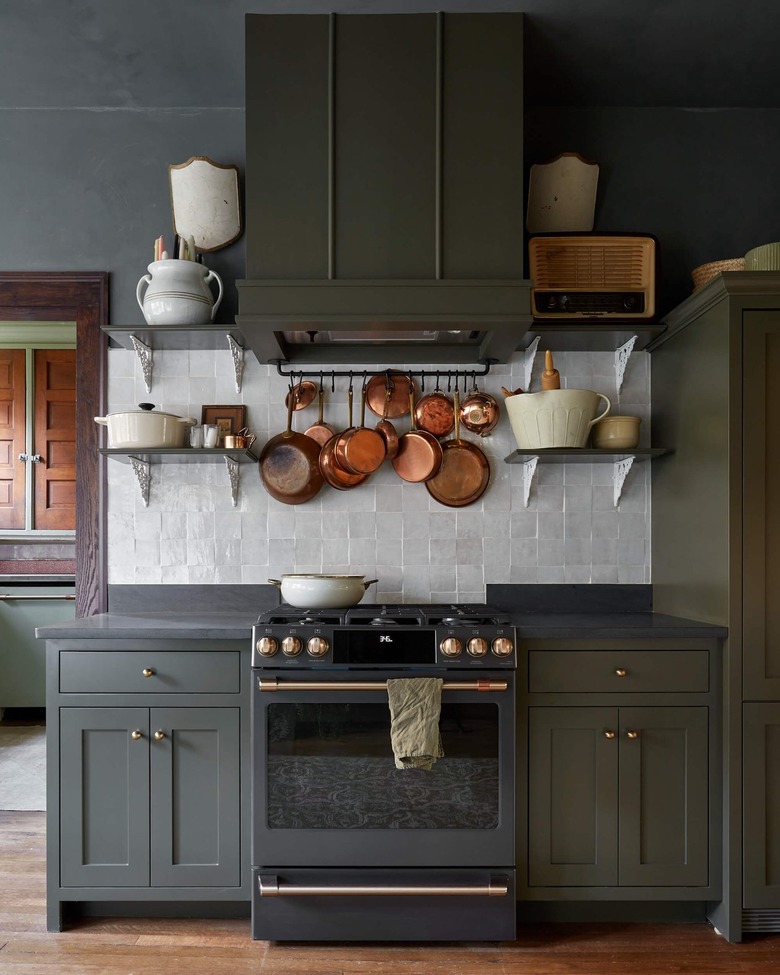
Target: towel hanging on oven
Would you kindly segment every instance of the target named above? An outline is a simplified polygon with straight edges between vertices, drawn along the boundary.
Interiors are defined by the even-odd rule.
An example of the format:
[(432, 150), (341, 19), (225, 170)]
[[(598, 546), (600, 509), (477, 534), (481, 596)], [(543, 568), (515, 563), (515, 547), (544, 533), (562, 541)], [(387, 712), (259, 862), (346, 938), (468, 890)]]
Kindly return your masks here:
[(441, 703), (442, 678), (400, 678), (387, 680), (387, 685), (391, 722), (391, 743), (397, 768), (402, 769), (416, 768), (430, 770), (437, 759), (444, 756), (439, 726)]

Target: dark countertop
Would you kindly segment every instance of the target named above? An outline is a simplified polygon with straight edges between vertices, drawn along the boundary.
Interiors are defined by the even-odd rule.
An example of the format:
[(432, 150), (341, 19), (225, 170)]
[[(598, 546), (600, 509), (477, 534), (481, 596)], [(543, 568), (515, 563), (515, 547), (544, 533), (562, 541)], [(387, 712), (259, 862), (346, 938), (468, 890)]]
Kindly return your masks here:
[[(159, 611), (146, 613), (132, 612), (102, 614), (36, 628), (36, 637), (48, 639), (171, 639), (248, 640), (258, 613), (251, 611), (209, 612), (178, 614)], [(513, 613), (519, 638), (582, 639), (724, 638), (728, 633), (725, 627), (649, 612), (632, 613)]]

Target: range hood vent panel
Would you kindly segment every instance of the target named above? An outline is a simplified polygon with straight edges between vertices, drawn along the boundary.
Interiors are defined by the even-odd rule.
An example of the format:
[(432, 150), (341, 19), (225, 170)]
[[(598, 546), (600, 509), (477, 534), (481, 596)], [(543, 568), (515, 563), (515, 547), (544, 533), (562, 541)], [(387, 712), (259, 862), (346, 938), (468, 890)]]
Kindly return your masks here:
[(247, 15), (247, 171), (246, 175), (247, 275), (239, 287), (239, 326), (260, 361), (357, 362), (380, 360), (384, 345), (397, 361), (456, 363), (508, 359), (530, 327), (530, 282), (523, 280), (522, 13), (415, 14)]

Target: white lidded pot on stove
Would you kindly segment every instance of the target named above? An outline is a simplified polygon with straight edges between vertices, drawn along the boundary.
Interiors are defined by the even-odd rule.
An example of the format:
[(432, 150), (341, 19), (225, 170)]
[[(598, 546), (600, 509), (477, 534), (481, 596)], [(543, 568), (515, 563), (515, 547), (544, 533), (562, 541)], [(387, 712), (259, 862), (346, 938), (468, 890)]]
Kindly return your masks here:
[(347, 608), (358, 604), (369, 586), (379, 580), (373, 579), (365, 582), (365, 575), (292, 574), (284, 574), (281, 579), (269, 579), (268, 582), (279, 587), (283, 601), (296, 608), (326, 609)]
[(142, 403), (137, 410), (118, 411), (103, 417), (95, 417), (95, 422), (108, 428), (109, 448), (178, 448), (184, 445), (186, 430), (197, 422), (193, 417), (183, 417), (169, 413), (155, 410), (153, 404)]

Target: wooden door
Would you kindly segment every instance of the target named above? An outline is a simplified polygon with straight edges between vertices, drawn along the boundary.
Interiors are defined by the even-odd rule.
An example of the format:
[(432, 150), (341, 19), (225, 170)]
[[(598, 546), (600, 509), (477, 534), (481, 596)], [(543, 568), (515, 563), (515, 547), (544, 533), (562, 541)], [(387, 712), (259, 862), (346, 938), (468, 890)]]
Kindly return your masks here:
[(34, 453), (43, 459), (34, 465), (34, 528), (44, 530), (75, 530), (76, 490), (75, 428), (76, 412), (76, 351), (71, 349), (47, 350), (35, 350), (34, 361)]
[(149, 882), (149, 713), (147, 708), (63, 708), (60, 712), (60, 796), (61, 882), (63, 886), (109, 887), (114, 886), (147, 886)]
[(708, 709), (704, 707), (620, 707), (619, 786), (619, 883), (624, 886), (706, 886), (708, 881), (709, 814), (708, 791)]
[(238, 708), (153, 708), (151, 712), (151, 882), (153, 886), (180, 887), (239, 887), (241, 882), (240, 848), (240, 741)]
[(743, 330), (744, 372), (743, 395), (743, 546), (744, 563), (743, 585), (743, 646), (744, 696), (749, 699), (780, 700), (780, 601), (775, 596), (780, 586), (780, 446), (778, 440), (780, 425), (780, 385), (777, 380), (780, 370), (780, 312), (749, 311), (744, 314)]
[(25, 417), (25, 349), (4, 350), (0, 349), (0, 529), (11, 530), (23, 530), (25, 526), (26, 465), (19, 461), (19, 454), (25, 451), (26, 438)]
[(542, 707), (529, 709), (529, 885), (534, 886), (614, 886), (617, 882), (618, 709), (613, 707)]

